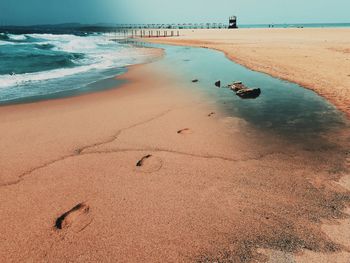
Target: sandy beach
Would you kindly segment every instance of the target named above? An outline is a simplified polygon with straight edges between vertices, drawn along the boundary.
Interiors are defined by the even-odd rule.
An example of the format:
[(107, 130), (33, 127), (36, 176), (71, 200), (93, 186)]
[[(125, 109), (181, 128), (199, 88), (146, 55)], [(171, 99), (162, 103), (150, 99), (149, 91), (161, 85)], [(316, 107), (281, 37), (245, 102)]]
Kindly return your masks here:
[(301, 29), (297, 28), (281, 29), (275, 29), (250, 29), (228, 30), (211, 29), (209, 30), (180, 30), (180, 37), (172, 38), (154, 38), (150, 41), (157, 43), (164, 43), (180, 45), (186, 45), (216, 49), (223, 52), (231, 59), (251, 69), (269, 74), (276, 77), (294, 82), (313, 90), (330, 101), (350, 117), (350, 111), (350, 28), (307, 28)]
[[(225, 114), (204, 92), (189, 88), (156, 62), (132, 67), (121, 78), (128, 83), (116, 89), (63, 99), (0, 107), (0, 215), (0, 260), (5, 262), (270, 262), (349, 262), (349, 216), (346, 209), (350, 201), (349, 167), (350, 163), (348, 130), (330, 134), (311, 144), (298, 144), (258, 129), (243, 119)], [(200, 32), (167, 41), (179, 44), (203, 45), (220, 49), (228, 48), (234, 50), (234, 58), (242, 58), (252, 53), (244, 40), (234, 45), (226, 43), (231, 41), (217, 32), (203, 44)], [(322, 57), (313, 56), (310, 61), (329, 59), (335, 51), (339, 55), (334, 62), (339, 71), (328, 72), (320, 63), (320, 72), (327, 72), (327, 81), (335, 81), (338, 90), (349, 82), (344, 75), (348, 64), (345, 52), (330, 50)], [(287, 67), (286, 59), (265, 63), (264, 59), (272, 59), (268, 52), (262, 52), (260, 57), (249, 60), (252, 65), (265, 65), (273, 75)], [(337, 106), (345, 111), (349, 97), (337, 97), (338, 93), (330, 91)], [(300, 83), (307, 80), (314, 72), (312, 68), (303, 74)], [(301, 62), (296, 64), (295, 74), (302, 72), (306, 65)], [(275, 52), (279, 52), (292, 57), (294, 53), (284, 53), (283, 48), (274, 48)], [(325, 78), (319, 79), (317, 74), (312, 78), (322, 84)], [(250, 39), (257, 53), (260, 48)], [(223, 44), (214, 44), (221, 36)], [(311, 48), (309, 52), (322, 52)], [(349, 96), (348, 89), (342, 93)]]

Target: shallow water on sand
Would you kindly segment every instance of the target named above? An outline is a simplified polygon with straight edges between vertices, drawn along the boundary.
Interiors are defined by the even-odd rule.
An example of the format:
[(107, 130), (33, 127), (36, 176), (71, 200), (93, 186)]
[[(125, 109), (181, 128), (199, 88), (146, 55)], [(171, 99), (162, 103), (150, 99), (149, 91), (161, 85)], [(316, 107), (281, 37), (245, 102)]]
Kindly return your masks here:
[[(312, 91), (290, 82), (275, 78), (263, 73), (253, 71), (231, 61), (222, 52), (202, 48), (198, 48), (162, 45), (152, 45), (164, 49), (166, 53), (165, 58), (157, 63), (164, 68), (171, 70), (174, 74), (178, 74), (183, 82), (194, 89), (201, 90), (209, 95), (210, 100), (220, 106), (227, 115), (241, 118), (261, 130), (266, 130), (273, 131), (279, 134), (305, 138), (314, 136), (323, 133), (345, 129), (349, 129), (349, 124), (344, 115), (331, 104), (323, 98)], [(244, 100), (236, 96), (234, 92), (224, 86), (236, 81), (241, 81), (249, 87), (261, 88), (262, 92), (259, 98)], [(222, 88), (217, 88), (214, 84), (217, 80), (221, 80)], [(194, 79), (198, 79), (198, 83), (190, 83)]]

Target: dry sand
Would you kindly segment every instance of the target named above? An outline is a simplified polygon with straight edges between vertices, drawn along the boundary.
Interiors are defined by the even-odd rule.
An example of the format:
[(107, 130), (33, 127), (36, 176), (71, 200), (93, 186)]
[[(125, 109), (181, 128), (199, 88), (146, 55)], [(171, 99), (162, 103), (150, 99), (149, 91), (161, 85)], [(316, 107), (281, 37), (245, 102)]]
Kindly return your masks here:
[(206, 47), (223, 51), (231, 59), (254, 70), (264, 72), (276, 77), (291, 81), (313, 90), (329, 100), (350, 117), (350, 28), (329, 29), (321, 28), (316, 29), (256, 29), (222, 30), (181, 30), (181, 37), (151, 39), (152, 42)]
[(131, 81), (121, 88), (83, 96), (0, 108), (0, 234), (0, 262), (232, 262), (260, 262), (271, 260), (278, 262), (292, 262), (305, 251), (324, 261), (337, 257), (343, 261), (350, 257), (348, 243), (344, 244), (344, 234), (336, 239), (328, 235), (323, 223), (333, 224), (347, 217), (344, 210), (350, 199), (349, 192), (336, 181), (348, 172), (349, 156), (345, 149), (324, 142), (314, 145), (296, 146), (283, 139), (256, 130), (243, 120), (225, 116), (201, 94), (178, 85), (175, 79), (153, 64), (133, 67), (124, 77)]

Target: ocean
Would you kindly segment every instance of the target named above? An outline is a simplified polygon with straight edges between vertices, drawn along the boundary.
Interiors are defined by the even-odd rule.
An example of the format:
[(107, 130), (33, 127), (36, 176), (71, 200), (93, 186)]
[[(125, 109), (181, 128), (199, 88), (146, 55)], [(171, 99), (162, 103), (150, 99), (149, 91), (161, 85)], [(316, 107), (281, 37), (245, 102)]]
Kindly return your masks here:
[(68, 96), (85, 92), (94, 88), (91, 86), (100, 81), (109, 79), (126, 71), (126, 66), (142, 63), (149, 61), (151, 57), (143, 48), (139, 48), (117, 41), (112, 41), (110, 35), (99, 33), (95, 33), (83, 35), (65, 34), (12, 34), (0, 33), (0, 104), (5, 104)]
[[(0, 33), (0, 105), (26, 102), (78, 95), (82, 93), (114, 87), (118, 85), (120, 81), (115, 80), (115, 76), (126, 73), (126, 66), (147, 62), (153, 58), (142, 48), (124, 42), (122, 35), (118, 40), (118, 35), (105, 33), (95, 33), (88, 30), (84, 32), (81, 28), (18, 28), (2, 29), (2, 32), (12, 32), (10, 33)], [(350, 27), (349, 22), (339, 24), (275, 24), (274, 27)], [(239, 27), (263, 28), (270, 25), (243, 25)], [(113, 28), (104, 29), (111, 32)]]

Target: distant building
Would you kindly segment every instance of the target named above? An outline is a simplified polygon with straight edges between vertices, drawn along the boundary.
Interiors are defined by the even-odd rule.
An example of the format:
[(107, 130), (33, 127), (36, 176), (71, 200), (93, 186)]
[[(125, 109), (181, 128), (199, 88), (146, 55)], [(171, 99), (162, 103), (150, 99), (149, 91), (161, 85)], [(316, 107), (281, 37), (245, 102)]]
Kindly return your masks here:
[(238, 28), (237, 25), (237, 17), (235, 16), (231, 16), (229, 19), (229, 27), (227, 28), (231, 29), (235, 29)]

